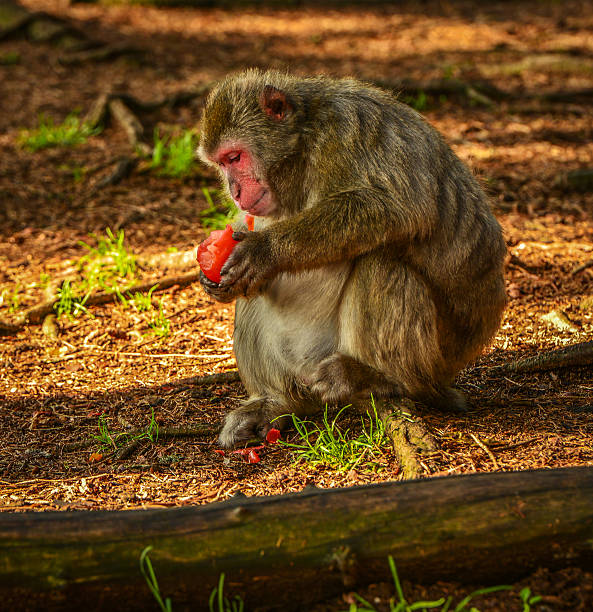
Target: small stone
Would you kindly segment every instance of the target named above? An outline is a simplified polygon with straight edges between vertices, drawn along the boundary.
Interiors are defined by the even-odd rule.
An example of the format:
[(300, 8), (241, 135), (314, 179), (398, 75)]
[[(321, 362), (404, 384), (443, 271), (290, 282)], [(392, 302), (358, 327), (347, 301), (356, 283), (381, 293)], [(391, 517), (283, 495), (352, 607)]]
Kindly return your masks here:
[(557, 328), (558, 330), (563, 331), (569, 331), (576, 334), (579, 330), (570, 320), (565, 312), (560, 310), (554, 310), (541, 316), (541, 321), (542, 320)]

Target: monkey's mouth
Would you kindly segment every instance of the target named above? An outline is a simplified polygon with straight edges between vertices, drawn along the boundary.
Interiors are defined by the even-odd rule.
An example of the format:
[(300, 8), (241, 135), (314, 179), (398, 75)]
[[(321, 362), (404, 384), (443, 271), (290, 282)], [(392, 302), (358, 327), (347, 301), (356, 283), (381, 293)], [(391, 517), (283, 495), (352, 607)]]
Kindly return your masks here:
[(239, 203), (239, 207), (244, 211), (252, 214), (256, 216), (264, 216), (270, 212), (271, 212), (270, 200), (269, 195), (269, 190), (263, 189), (261, 193), (256, 198), (253, 202), (247, 205), (243, 203)]

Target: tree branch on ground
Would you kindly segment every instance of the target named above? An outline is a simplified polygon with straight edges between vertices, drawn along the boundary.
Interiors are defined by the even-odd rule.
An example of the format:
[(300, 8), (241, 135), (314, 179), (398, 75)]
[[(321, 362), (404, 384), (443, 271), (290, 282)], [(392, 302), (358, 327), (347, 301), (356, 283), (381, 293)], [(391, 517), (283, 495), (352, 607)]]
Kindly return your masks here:
[(523, 91), (517, 93), (501, 90), (488, 81), (484, 80), (468, 81), (450, 78), (421, 81), (407, 79), (384, 81), (375, 81), (376, 85), (404, 96), (417, 96), (423, 93), (434, 97), (445, 96), (454, 96), (467, 99), (470, 103), (488, 107), (493, 106), (495, 102), (518, 100), (534, 100), (551, 103), (588, 102), (593, 101), (593, 89), (589, 88), (570, 90), (564, 90), (546, 93)]

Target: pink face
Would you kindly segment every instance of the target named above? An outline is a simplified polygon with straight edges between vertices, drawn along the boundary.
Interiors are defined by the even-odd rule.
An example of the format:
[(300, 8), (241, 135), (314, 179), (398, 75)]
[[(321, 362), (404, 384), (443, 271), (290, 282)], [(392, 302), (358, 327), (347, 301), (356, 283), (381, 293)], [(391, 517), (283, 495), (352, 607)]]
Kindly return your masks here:
[(226, 177), (231, 195), (237, 206), (242, 210), (256, 216), (266, 216), (274, 210), (275, 206), (268, 186), (258, 178), (250, 153), (236, 143), (224, 143), (217, 150), (211, 158), (220, 168)]

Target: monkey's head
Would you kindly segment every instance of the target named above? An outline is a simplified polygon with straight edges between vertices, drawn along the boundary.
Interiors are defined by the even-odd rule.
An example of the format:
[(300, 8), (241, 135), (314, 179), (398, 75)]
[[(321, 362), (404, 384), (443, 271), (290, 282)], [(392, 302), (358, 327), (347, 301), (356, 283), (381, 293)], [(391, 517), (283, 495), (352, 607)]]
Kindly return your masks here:
[(299, 143), (303, 135), (304, 107), (291, 77), (278, 72), (248, 71), (226, 78), (209, 95), (202, 118), (200, 143), (198, 153), (205, 162), (218, 168), (222, 179), (235, 203), (241, 210), (257, 216), (277, 215), (280, 207), (280, 187), (275, 180), (276, 176), (286, 175), (285, 165), (294, 162), (294, 158), (302, 148)]

